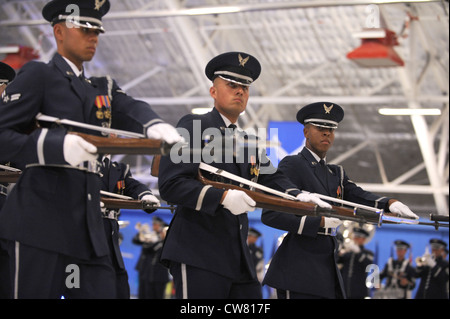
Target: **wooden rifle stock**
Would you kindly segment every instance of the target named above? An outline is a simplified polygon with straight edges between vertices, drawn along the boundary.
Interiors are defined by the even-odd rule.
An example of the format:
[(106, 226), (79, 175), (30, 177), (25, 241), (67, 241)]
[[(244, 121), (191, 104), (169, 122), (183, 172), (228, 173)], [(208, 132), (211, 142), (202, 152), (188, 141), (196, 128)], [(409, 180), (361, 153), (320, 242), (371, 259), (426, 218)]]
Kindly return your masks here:
[(159, 175), (159, 169), (161, 157), (161, 155), (155, 155), (152, 160), (151, 167), (151, 175), (155, 177), (158, 177)]
[(97, 136), (89, 134), (76, 132), (68, 132), (71, 134), (78, 135), (90, 143), (96, 146), (98, 154), (125, 154), (140, 155), (138, 154), (153, 155), (160, 154), (165, 155), (169, 154), (172, 145), (170, 145), (161, 140), (142, 138), (127, 138), (105, 137)]
[(3, 171), (1, 171), (0, 174), (0, 183), (16, 183), (21, 174), (21, 172)]
[(103, 202), (105, 206), (105, 208), (110, 209), (151, 209), (152, 207), (151, 205), (139, 200), (128, 200), (104, 197), (101, 197), (101, 202)]
[(256, 202), (256, 206), (260, 208), (273, 210), (297, 215), (318, 216), (322, 216), (337, 217), (342, 219), (353, 220), (361, 222), (378, 223), (379, 221), (379, 217), (376, 213), (372, 212), (365, 214), (362, 216), (356, 216), (354, 210), (345, 207), (333, 206), (331, 210), (322, 208), (315, 204), (287, 199), (255, 191), (250, 190), (234, 185), (210, 180), (204, 177), (199, 170), (198, 175), (199, 181), (206, 185), (210, 185), (216, 188), (223, 189), (235, 189), (243, 191)]

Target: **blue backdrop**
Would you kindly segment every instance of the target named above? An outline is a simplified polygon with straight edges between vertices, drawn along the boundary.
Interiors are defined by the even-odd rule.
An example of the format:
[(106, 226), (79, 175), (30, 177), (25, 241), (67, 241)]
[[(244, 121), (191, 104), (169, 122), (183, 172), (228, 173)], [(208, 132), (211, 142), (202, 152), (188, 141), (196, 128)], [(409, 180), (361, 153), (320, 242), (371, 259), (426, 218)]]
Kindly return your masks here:
[[(386, 225), (377, 228), (372, 240), (365, 246), (375, 253), (376, 258), (375, 262), (379, 267), (381, 271), (391, 254), (395, 252), (392, 245), (395, 240), (400, 239), (404, 240), (410, 243), (412, 247), (411, 251), (414, 265), (415, 265), (415, 258), (422, 255), (431, 238), (439, 238), (449, 243), (449, 232), (448, 228), (440, 228), (437, 232), (432, 226), (412, 225)], [(121, 230), (123, 237), (121, 248), (122, 253), (129, 277), (129, 282), (132, 296), (137, 297), (138, 279), (138, 275), (134, 268), (140, 255), (141, 247), (132, 243), (132, 239), (137, 232), (135, 226), (137, 222), (148, 223), (151, 225), (153, 216), (158, 216), (163, 219), (166, 223), (170, 223), (172, 216), (169, 210), (159, 210), (149, 215), (142, 211), (134, 210), (122, 210), (121, 217), (121, 221), (128, 221), (129, 225)], [(259, 230), (264, 235), (259, 239), (257, 244), (264, 249), (264, 257), (267, 265), (274, 252), (277, 240), (284, 232), (280, 230), (269, 227), (263, 224), (260, 219), (261, 215), (261, 211), (259, 209), (249, 214), (249, 225)], [(269, 297), (268, 288), (264, 286), (264, 299)]]

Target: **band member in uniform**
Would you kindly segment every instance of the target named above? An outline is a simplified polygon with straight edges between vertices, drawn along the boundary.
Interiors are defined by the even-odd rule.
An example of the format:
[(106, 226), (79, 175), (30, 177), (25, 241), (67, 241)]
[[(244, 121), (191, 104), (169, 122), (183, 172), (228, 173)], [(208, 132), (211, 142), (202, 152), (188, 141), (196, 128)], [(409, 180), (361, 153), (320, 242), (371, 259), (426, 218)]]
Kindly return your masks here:
[(264, 252), (262, 248), (262, 247), (256, 245), (257, 240), (262, 236), (261, 232), (254, 228), (249, 228), (248, 236), (247, 238), (247, 242), (256, 272), (258, 280), (262, 283), (264, 276)]
[(135, 268), (139, 274), (138, 299), (163, 299), (164, 297), (166, 285), (169, 281), (169, 276), (168, 269), (160, 263), (160, 258), (164, 240), (167, 232), (167, 224), (160, 218), (156, 216), (153, 219), (153, 232), (143, 226), (146, 225), (139, 226), (139, 232), (134, 236), (133, 241), (134, 244), (142, 245), (141, 254)]
[(369, 297), (370, 292), (366, 284), (367, 275), (368, 273), (366, 270), (368, 265), (373, 264), (374, 257), (374, 253), (364, 247), (364, 243), (369, 236), (369, 234), (364, 228), (353, 228), (353, 242), (346, 246), (344, 244), (344, 249), (339, 252), (338, 264), (342, 265), (340, 269), (343, 281), (345, 293), (348, 299), (364, 299)]
[[(159, 201), (145, 185), (133, 178), (128, 164), (115, 162), (111, 162), (110, 155), (103, 156), (103, 164), (100, 171), (102, 179), (102, 190), (119, 195), (123, 195), (147, 202), (156, 206), (160, 205)], [(130, 298), (130, 289), (128, 281), (128, 276), (120, 249), (119, 238), (119, 226), (118, 219), (120, 212), (119, 210), (102, 208), (102, 215), (112, 263), (116, 274), (116, 285), (117, 289), (116, 297), (122, 299), (126, 299)], [(152, 213), (155, 209), (144, 210), (148, 213)]]
[[(32, 61), (23, 66), (15, 79), (6, 89), (0, 104), (0, 143), (2, 147), (0, 161), (9, 161), (23, 171), (0, 213), (0, 238), (8, 240), (10, 250), (15, 252), (14, 283), (13, 298), (78, 298), (115, 298), (115, 273), (110, 261), (108, 245), (100, 209), (100, 194), (101, 182), (98, 173), (87, 169), (87, 161), (97, 161), (97, 148), (78, 136), (68, 133), (68, 128), (56, 125), (36, 127), (36, 116), (40, 113), (58, 118), (142, 133), (151, 138), (161, 138), (170, 143), (180, 141), (181, 137), (172, 126), (163, 122), (155, 112), (146, 103), (133, 99), (120, 89), (115, 81), (108, 77), (84, 78), (83, 63), (92, 59), (95, 53), (100, 33), (104, 32), (101, 19), (109, 11), (110, 1), (86, 0), (77, 1), (65, 0), (54, 0), (47, 3), (42, 10), (43, 17), (52, 24), (57, 47), (57, 52), (48, 64)], [(88, 131), (84, 133), (101, 134)]]
[[(0, 299), (10, 298), (10, 288), (11, 282), (9, 261), (10, 261), (9, 255), (8, 251), (6, 247), (7, 243), (0, 238)], [(0, 61), (0, 99), (2, 98), (4, 90), (5, 90), (7, 85), (13, 80), (16, 75), (14, 69), (7, 64)], [(8, 189), (8, 183), (0, 183), (0, 212), (7, 198)]]
[(386, 277), (386, 282), (381, 291), (383, 298), (396, 299), (411, 299), (411, 291), (416, 287), (415, 270), (411, 262), (406, 255), (410, 248), (410, 244), (402, 240), (395, 240), (394, 244), (396, 251), (397, 258), (390, 257), (387, 262), (383, 270), (380, 274), (380, 279), (382, 282)]
[[(264, 283), (278, 289), (280, 298), (341, 298), (345, 296), (340, 273), (336, 261), (336, 255), (338, 246), (335, 236), (335, 230), (342, 223), (335, 218), (306, 216), (299, 216), (269, 210), (263, 211), (262, 220), (266, 225), (281, 229), (289, 232), (275, 254), (265, 277)], [(397, 201), (385, 197), (381, 197), (363, 190), (350, 180), (341, 166), (326, 164), (326, 153), (333, 143), (334, 139), (334, 132), (344, 115), (343, 108), (334, 103), (324, 102), (310, 104), (301, 108), (297, 114), (297, 120), (304, 125), (305, 146), (299, 154), (283, 158), (277, 169), (286, 174), (299, 189), (342, 199), (364, 205), (386, 209), (412, 217), (416, 217), (407, 206)]]
[[(255, 210), (255, 202), (244, 192), (238, 189), (226, 190), (202, 184), (197, 178), (200, 160), (195, 160), (195, 146), (203, 144), (201, 139), (212, 135), (217, 143), (220, 133), (225, 138), (236, 134), (246, 134), (237, 127), (239, 115), (245, 110), (249, 96), (249, 85), (260, 76), (261, 67), (257, 59), (249, 54), (241, 52), (227, 52), (213, 58), (206, 66), (205, 73), (213, 83), (209, 92), (214, 101), (214, 107), (211, 112), (203, 115), (186, 115), (178, 123), (179, 130), (189, 134), (189, 144), (194, 153), (190, 159), (177, 163), (168, 157), (161, 159), (159, 170), (159, 188), (161, 196), (166, 201), (177, 205), (164, 245), (161, 258), (164, 263), (169, 266), (174, 282), (177, 298), (261, 298), (261, 288), (256, 276), (247, 244), (248, 224), (247, 212)], [(283, 191), (290, 190), (290, 194), (297, 195), (304, 201), (315, 201), (327, 207), (331, 207), (310, 194), (302, 194), (282, 173), (268, 174), (260, 174), (258, 168), (267, 170), (271, 163), (264, 154), (242, 155), (240, 163), (233, 152), (221, 152), (216, 149), (213, 157), (207, 158), (210, 152), (202, 153), (202, 161), (215, 167), (250, 180), (259, 174), (258, 183)]]
[(429, 242), (432, 250), (431, 254), (425, 253), (423, 256), (416, 259), (416, 277), (420, 279), (419, 287), (416, 293), (415, 299), (449, 299), (449, 262), (443, 258), (445, 255), (445, 250), (447, 246), (446, 242), (440, 239), (431, 239)]

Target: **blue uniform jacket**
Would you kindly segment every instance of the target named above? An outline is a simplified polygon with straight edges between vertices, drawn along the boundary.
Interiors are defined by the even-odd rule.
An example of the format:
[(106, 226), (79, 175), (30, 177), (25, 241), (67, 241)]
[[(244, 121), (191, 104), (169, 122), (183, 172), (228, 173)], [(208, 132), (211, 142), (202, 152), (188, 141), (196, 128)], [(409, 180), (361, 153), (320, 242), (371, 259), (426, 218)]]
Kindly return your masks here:
[[(289, 232), (273, 257), (263, 283), (275, 288), (330, 298), (337, 296), (345, 296), (340, 273), (336, 263), (336, 255), (338, 246), (335, 237), (318, 234), (321, 217), (307, 216), (298, 216), (274, 211), (264, 210), (262, 216), (263, 223), (269, 226), (284, 230)], [(363, 190), (350, 180), (341, 167), (336, 165), (328, 165), (328, 183), (321, 179), (317, 169), (319, 165), (308, 149), (304, 148), (299, 154), (285, 157), (279, 164), (278, 169), (288, 176), (299, 189), (334, 197), (370, 206), (384, 208), (388, 200)]]
[[(86, 259), (94, 255), (102, 256), (108, 253), (99, 204), (101, 183), (98, 174), (90, 173), (85, 170), (71, 167), (64, 159), (63, 150), (63, 142), (67, 129), (62, 127), (35, 127), (35, 118), (38, 113), (101, 126), (107, 124), (106, 117), (99, 118), (97, 111), (112, 111), (112, 127), (120, 129), (143, 133), (148, 126), (161, 121), (146, 103), (134, 100), (123, 92), (112, 79), (105, 77), (100, 78), (82, 79), (75, 76), (70, 67), (60, 55), (56, 54), (48, 64), (40, 62), (31, 62), (25, 65), (5, 91), (0, 101), (0, 162), (11, 162), (14, 166), (24, 170), (15, 187), (10, 194), (0, 214), (0, 238), (16, 241), (39, 248)], [(97, 97), (103, 97), (103, 102), (98, 102)]]
[[(129, 165), (122, 163), (112, 162), (107, 172), (103, 165), (101, 170), (102, 176), (102, 190), (116, 194), (128, 196), (134, 199), (140, 199), (146, 195), (152, 194), (148, 187), (132, 177), (130, 170)], [(116, 220), (105, 219), (105, 223), (110, 221), (115, 224), (113, 227), (114, 232), (109, 242), (112, 255), (111, 257), (116, 260), (120, 269), (125, 269), (125, 267), (119, 245), (119, 227)], [(110, 231), (110, 227), (105, 226), (106, 231)]]
[[(198, 172), (199, 163), (184, 163), (176, 164), (171, 161), (169, 157), (163, 157), (160, 162), (159, 173), (159, 188), (161, 197), (168, 202), (178, 205), (170, 225), (163, 249), (161, 259), (166, 264), (172, 261), (186, 264), (211, 271), (230, 278), (237, 278), (242, 263), (256, 279), (255, 270), (246, 241), (248, 232), (248, 218), (246, 214), (235, 216), (226, 209), (220, 203), (224, 190), (204, 185), (196, 179)], [(194, 121), (198, 120), (201, 124), (200, 132), (208, 128), (223, 128), (225, 124), (216, 108), (204, 115), (188, 115), (179, 120), (178, 127), (185, 128), (191, 135), (190, 145), (193, 145)], [(240, 164), (219, 162), (207, 163), (247, 179), (253, 178), (250, 171), (251, 165), (247, 157), (244, 162)], [(260, 175), (257, 182), (282, 191), (295, 187), (284, 175), (278, 173), (270, 175)], [(298, 194), (299, 190), (293, 190), (292, 195)]]

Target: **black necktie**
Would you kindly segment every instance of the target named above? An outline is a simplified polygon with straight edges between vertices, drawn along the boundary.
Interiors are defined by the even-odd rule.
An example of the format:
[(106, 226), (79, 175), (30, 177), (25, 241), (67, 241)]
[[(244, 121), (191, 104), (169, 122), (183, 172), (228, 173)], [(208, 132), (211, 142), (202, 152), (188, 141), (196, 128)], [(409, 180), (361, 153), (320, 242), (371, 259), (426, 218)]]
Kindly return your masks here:
[(81, 85), (83, 93), (84, 94), (86, 93), (88, 84), (86, 81), (85, 77), (84, 76), (82, 72), (78, 77), (78, 78), (81, 83)]
[(109, 169), (109, 162), (110, 162), (108, 157), (105, 157), (103, 161), (104, 163), (104, 167), (107, 169)]
[[(229, 126), (228, 124), (228, 128), (232, 130), (233, 136), (236, 132), (236, 130), (237, 126), (234, 124), (230, 124)], [(234, 162), (238, 170), (239, 174), (239, 176), (241, 175), (241, 171), (239, 163), (238, 164), (236, 160), (235, 162)], [(234, 140), (233, 145), (234, 145), (233, 148), (233, 152), (235, 152), (235, 146), (236, 148), (235, 143), (236, 143)], [(233, 155), (234, 159), (235, 159), (236, 154)]]
[(321, 176), (325, 177), (324, 178), (324, 182), (327, 186), (328, 188), (328, 169), (326, 165), (324, 160), (322, 158), (319, 162), (321, 171)]
[(109, 178), (110, 162), (109, 158), (105, 157), (103, 161), (103, 181), (104, 181), (106, 186), (108, 187), (109, 182)]

